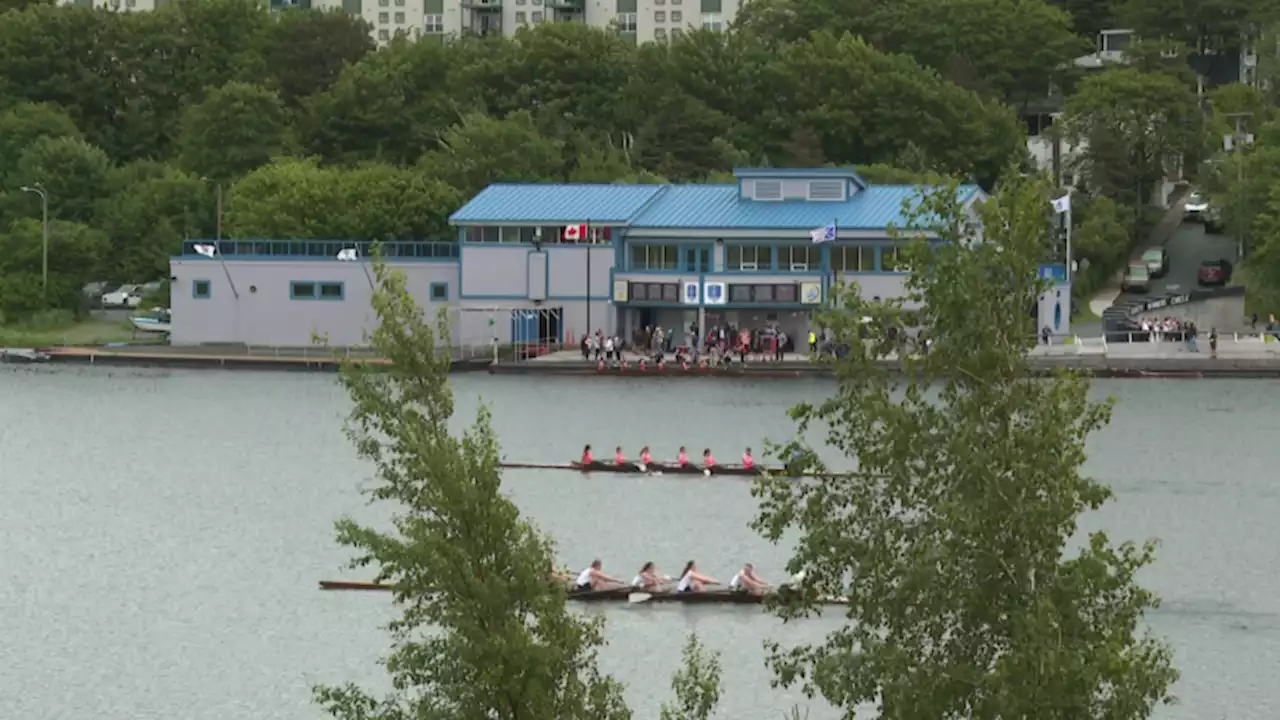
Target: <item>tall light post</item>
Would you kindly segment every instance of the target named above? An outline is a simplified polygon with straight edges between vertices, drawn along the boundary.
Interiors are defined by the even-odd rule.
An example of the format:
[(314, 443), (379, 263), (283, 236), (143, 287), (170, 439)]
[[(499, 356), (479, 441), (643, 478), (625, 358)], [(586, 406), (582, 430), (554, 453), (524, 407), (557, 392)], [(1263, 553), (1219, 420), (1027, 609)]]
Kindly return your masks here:
[(1244, 146), (1251, 142), (1251, 137), (1242, 131), (1242, 120), (1246, 118), (1252, 118), (1255, 113), (1247, 112), (1226, 113), (1225, 117), (1234, 119), (1235, 126), (1234, 133), (1229, 136), (1231, 145), (1229, 151), (1236, 156), (1237, 174), (1237, 183), (1233, 198), (1235, 207), (1237, 242), (1237, 262), (1242, 262), (1244, 258), (1244, 217), (1248, 208), (1242, 205), (1245, 199), (1244, 178), (1244, 165), (1245, 159)]
[(220, 243), (222, 232), (222, 216), (223, 196), (222, 183), (202, 175), (201, 179), (207, 182), (214, 182), (216, 195), (216, 231), (215, 238), (216, 242)]
[(47, 301), (48, 267), (48, 247), (49, 235), (48, 212), (48, 194), (38, 183), (31, 186), (23, 186), (19, 189), (24, 192), (40, 195), (42, 206), (42, 293)]

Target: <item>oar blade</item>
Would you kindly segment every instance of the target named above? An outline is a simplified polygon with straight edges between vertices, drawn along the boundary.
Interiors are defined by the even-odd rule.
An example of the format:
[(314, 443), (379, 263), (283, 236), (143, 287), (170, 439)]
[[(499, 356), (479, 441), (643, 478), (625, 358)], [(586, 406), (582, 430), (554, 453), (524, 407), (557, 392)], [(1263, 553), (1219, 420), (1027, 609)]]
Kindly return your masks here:
[(650, 600), (653, 597), (651, 593), (638, 592), (628, 594), (628, 603), (635, 604), (644, 603)]

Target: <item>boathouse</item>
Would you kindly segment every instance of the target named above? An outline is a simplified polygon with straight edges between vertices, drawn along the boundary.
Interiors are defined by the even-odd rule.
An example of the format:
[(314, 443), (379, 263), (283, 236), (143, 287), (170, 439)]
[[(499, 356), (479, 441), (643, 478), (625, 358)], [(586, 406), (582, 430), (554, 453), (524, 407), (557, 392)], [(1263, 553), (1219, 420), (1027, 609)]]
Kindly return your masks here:
[[(902, 297), (905, 273), (897, 260), (901, 245), (888, 230), (908, 224), (907, 209), (929, 188), (870, 184), (851, 169), (817, 169), (744, 169), (735, 171), (735, 183), (692, 185), (491, 184), (450, 216), (458, 237), (447, 241), (383, 243), (383, 257), (407, 276), (408, 286), (428, 312), (448, 307), (456, 346), (545, 340), (569, 342), (597, 329), (627, 337), (646, 324), (673, 328), (682, 336), (695, 323), (702, 329), (725, 323), (747, 328), (775, 324), (795, 338), (807, 331), (811, 312), (823, 303), (834, 285), (856, 281), (865, 297)], [(281, 346), (310, 345), (313, 334), (325, 335), (336, 346), (359, 346), (372, 323), (368, 241), (235, 240), (187, 242), (171, 263), (173, 344), (238, 343)], [(978, 186), (960, 186), (961, 200), (969, 205), (986, 197)]]

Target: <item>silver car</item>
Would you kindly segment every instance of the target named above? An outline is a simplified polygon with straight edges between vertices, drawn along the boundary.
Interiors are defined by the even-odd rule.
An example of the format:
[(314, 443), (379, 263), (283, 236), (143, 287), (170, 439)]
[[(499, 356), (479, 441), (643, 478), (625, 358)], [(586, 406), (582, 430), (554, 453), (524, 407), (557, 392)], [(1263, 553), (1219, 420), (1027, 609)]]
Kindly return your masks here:
[(1162, 277), (1166, 272), (1168, 268), (1168, 262), (1167, 253), (1163, 248), (1157, 247), (1153, 247), (1144, 251), (1141, 257), (1143, 263), (1145, 263), (1151, 277)]
[(1122, 290), (1126, 292), (1133, 292), (1144, 293), (1148, 291), (1150, 283), (1150, 272), (1147, 265), (1143, 264), (1131, 264), (1124, 276), (1122, 282)]
[(1197, 191), (1189, 194), (1184, 207), (1184, 218), (1189, 219), (1202, 220), (1209, 209), (1209, 203), (1203, 194)]

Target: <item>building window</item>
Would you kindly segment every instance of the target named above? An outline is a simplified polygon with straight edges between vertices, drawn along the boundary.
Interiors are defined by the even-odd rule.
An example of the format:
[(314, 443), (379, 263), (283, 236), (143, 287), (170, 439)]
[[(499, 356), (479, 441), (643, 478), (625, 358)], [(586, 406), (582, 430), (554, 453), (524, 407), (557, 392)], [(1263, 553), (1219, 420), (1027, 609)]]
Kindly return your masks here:
[(447, 302), (449, 298), (448, 291), (448, 282), (434, 282), (430, 284), (429, 297), (430, 301), (435, 302)]
[(381, 24), (387, 24), (389, 21), (389, 12), (380, 12), (378, 15), (378, 22)]
[(290, 286), (290, 298), (299, 300), (316, 298), (316, 284), (311, 282), (292, 282)]
[(830, 263), (832, 271), (853, 273), (870, 272), (875, 272), (874, 248), (869, 246), (849, 246), (843, 247), (831, 246), (830, 251)]
[(527, 4), (527, 0), (515, 0), (515, 4), (519, 6), (523, 6)]
[(673, 23), (678, 23), (682, 22), (682, 11), (671, 11), (670, 18)]
[(880, 272), (897, 272), (903, 270), (902, 263), (900, 256), (900, 248), (893, 246), (883, 246), (880, 250)]
[(519, 24), (527, 24), (527, 13), (524, 11), (517, 11), (515, 14), (515, 21)]
[(424, 16), (424, 34), (441, 34), (444, 32), (443, 23), (443, 16), (440, 14), (429, 14)]
[(843, 180), (815, 180), (808, 183), (808, 200), (813, 201), (843, 201), (845, 198), (845, 185)]
[(378, 3), (380, 7), (388, 7), (390, 3), (390, 0), (379, 0), (379, 2)]
[(394, 22), (398, 25), (404, 24), (405, 20), (405, 12), (396, 12), (394, 15)]
[(192, 284), (192, 290), (193, 298), (200, 299), (209, 299), (211, 296), (211, 282), (208, 280), (195, 280)]
[(682, 4), (682, 0), (671, 0), (670, 4), (673, 5), (680, 5)]
[(677, 270), (678, 258), (678, 248), (673, 245), (632, 245), (631, 250), (631, 270)]
[(733, 271), (740, 271), (749, 272), (761, 270), (768, 270), (772, 268), (772, 250), (771, 246), (730, 245), (726, 247), (726, 269)]
[(682, 35), (684, 31), (680, 28), (672, 28), (670, 31), (670, 35), (672, 40), (678, 40)]
[(723, 17), (721, 13), (702, 13), (701, 26), (702, 28), (718, 32), (723, 31), (724, 28)]
[(620, 32), (629, 33), (635, 33), (637, 30), (637, 13), (631, 12), (627, 13), (620, 13), (616, 16)]
[(754, 183), (753, 199), (758, 200), (773, 201), (782, 200), (782, 183), (778, 180), (770, 180), (758, 179)]
[[(532, 23), (536, 24), (542, 22), (543, 16), (543, 12), (531, 12), (531, 19)], [(539, 1), (535, 0), (535, 4)]]
[(655, 11), (654, 16), (654, 21), (660, 23), (666, 22), (666, 13), (663, 11)]
[(809, 245), (801, 246), (786, 246), (778, 248), (779, 256), (778, 269), (782, 271), (802, 272), (821, 267), (821, 248)]
[(665, 4), (665, 0), (653, 0), (653, 4), (656, 5), (660, 6)]
[(654, 38), (661, 40), (666, 39), (666, 30), (663, 28), (656, 28), (654, 31)]

